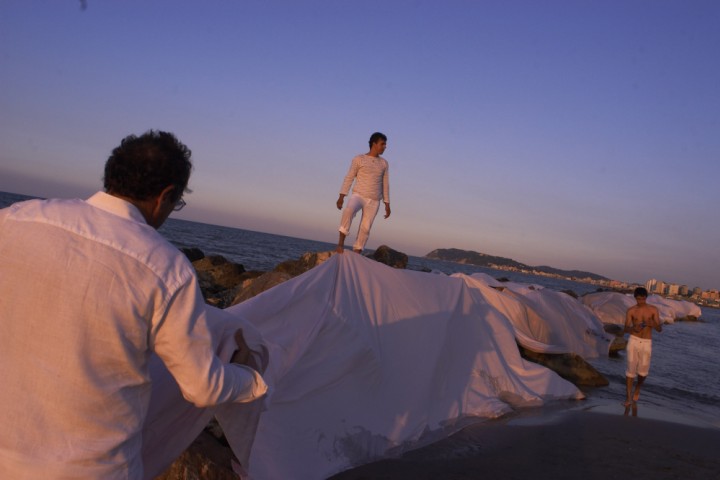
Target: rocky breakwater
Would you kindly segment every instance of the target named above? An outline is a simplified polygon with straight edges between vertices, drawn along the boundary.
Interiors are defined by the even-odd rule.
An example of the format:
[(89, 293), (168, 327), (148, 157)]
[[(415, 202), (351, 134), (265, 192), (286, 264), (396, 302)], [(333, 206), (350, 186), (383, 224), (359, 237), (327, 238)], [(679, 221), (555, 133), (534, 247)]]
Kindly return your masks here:
[[(226, 308), (244, 301), (294, 277), (302, 274), (328, 260), (336, 252), (332, 251), (304, 253), (299, 259), (282, 262), (270, 271), (246, 271), (243, 265), (232, 262), (219, 255), (205, 255), (197, 248), (182, 250), (196, 269), (201, 290), (207, 303), (219, 308)], [(237, 475), (233, 471), (231, 466), (234, 456), (218, 424), (212, 421), (205, 430), (171, 466), (167, 471), (157, 478), (161, 480), (188, 480), (200, 478), (214, 480), (236, 479)], [(607, 386), (607, 381), (590, 365), (578, 355), (570, 354), (553, 355), (533, 353), (519, 347), (524, 358), (554, 370), (561, 376), (579, 386)], [(407, 267), (408, 255), (383, 245), (367, 256), (392, 267), (403, 269)]]

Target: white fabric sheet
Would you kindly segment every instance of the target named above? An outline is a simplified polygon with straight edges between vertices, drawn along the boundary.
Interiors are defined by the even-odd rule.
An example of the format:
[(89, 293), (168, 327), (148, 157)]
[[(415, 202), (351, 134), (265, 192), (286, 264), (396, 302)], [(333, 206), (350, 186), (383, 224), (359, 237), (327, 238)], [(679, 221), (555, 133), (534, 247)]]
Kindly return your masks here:
[(581, 298), (582, 303), (589, 307), (601, 320), (605, 324), (624, 325), (627, 309), (636, 304), (632, 296), (616, 292), (599, 292), (585, 295)]
[(505, 315), (513, 326), (518, 343), (529, 350), (542, 353), (575, 353), (587, 359), (607, 356), (612, 339), (604, 330), (601, 320), (587, 307), (576, 299), (564, 293), (536, 286), (532, 287), (511, 282), (499, 283), (487, 275), (479, 274), (468, 275), (456, 274), (455, 276), (464, 280), (468, 286), (476, 290), (489, 302)]
[(273, 392), (259, 421), (248, 467), (253, 479), (321, 479), (340, 471), (438, 439), (479, 418), (499, 416), (515, 406), (537, 405), (552, 399), (582, 399), (580, 390), (548, 369), (520, 358), (513, 328), (507, 316), (460, 278), (394, 269), (348, 251), (291, 280), (225, 311), (251, 320), (268, 343), (271, 361), (263, 376)]
[[(616, 292), (599, 292), (586, 295), (581, 298), (582, 302), (591, 309), (601, 319), (603, 323), (620, 325), (624, 325), (627, 309), (637, 303), (631, 294), (624, 294)], [(677, 319), (689, 316), (701, 317), (702, 312), (699, 306), (691, 302), (680, 300), (667, 299), (655, 294), (650, 294), (646, 302), (658, 308), (661, 323), (672, 324)]]

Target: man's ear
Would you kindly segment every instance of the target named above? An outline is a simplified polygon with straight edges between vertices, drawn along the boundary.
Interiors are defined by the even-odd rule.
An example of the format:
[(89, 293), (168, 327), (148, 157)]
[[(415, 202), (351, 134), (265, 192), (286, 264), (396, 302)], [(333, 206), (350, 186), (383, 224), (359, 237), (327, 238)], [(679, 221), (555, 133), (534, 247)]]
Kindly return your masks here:
[(149, 217), (145, 217), (149, 224), (155, 228), (159, 228), (164, 222), (172, 211), (175, 202), (173, 198), (175, 186), (169, 185), (162, 190), (158, 195), (149, 201)]
[(163, 189), (158, 197), (158, 202), (159, 206), (171, 204), (174, 206), (175, 202), (173, 198), (175, 195), (175, 191), (176, 187), (173, 185), (169, 185)]

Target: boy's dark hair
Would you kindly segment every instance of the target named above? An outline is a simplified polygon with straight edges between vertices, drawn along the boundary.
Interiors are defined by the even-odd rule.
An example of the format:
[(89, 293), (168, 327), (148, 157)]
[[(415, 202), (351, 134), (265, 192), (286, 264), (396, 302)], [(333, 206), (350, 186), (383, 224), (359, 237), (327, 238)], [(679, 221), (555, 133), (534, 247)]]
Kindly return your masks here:
[(647, 297), (648, 295), (648, 291), (643, 287), (637, 287), (634, 291), (634, 296), (635, 298), (640, 297)]
[(192, 167), (190, 150), (171, 133), (154, 130), (149, 130), (140, 136), (130, 135), (124, 138), (119, 146), (113, 150), (105, 165), (104, 178), (104, 187), (106, 192), (127, 197), (136, 200), (147, 200), (160, 194), (169, 184), (175, 187), (171, 200), (176, 201), (181, 198), (187, 187)]
[(371, 135), (371, 136), (369, 140), (369, 146), (372, 147), (372, 145), (376, 143), (381, 140), (387, 141), (387, 136), (380, 132), (376, 132)]

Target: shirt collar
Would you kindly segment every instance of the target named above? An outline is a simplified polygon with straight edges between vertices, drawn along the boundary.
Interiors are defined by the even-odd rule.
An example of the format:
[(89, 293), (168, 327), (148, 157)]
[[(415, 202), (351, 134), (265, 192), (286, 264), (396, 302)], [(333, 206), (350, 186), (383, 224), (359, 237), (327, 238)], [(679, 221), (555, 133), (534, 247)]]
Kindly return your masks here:
[(101, 191), (96, 193), (85, 201), (92, 206), (124, 218), (140, 223), (147, 224), (146, 220), (138, 208), (134, 205), (127, 201)]

